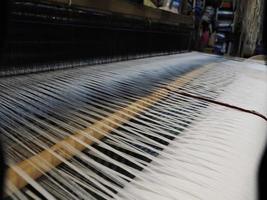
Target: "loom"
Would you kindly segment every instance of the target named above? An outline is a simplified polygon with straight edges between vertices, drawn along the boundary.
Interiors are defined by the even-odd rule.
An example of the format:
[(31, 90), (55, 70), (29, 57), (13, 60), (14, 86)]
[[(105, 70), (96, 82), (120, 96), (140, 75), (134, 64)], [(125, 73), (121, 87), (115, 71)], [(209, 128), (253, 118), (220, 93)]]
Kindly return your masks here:
[(102, 5), (98, 1), (66, 0), (18, 1), (10, 3), (8, 36), (4, 48), (1, 62), (0, 95), (0, 127), (7, 167), (4, 199), (136, 199), (197, 199), (240, 200), (257, 198), (257, 187), (256, 183), (258, 166), (265, 145), (267, 129), (267, 70), (265, 62), (218, 56), (190, 51), (193, 33), (193, 20), (187, 16), (175, 16), (164, 11), (157, 11), (121, 1), (110, 0), (108, 4)]

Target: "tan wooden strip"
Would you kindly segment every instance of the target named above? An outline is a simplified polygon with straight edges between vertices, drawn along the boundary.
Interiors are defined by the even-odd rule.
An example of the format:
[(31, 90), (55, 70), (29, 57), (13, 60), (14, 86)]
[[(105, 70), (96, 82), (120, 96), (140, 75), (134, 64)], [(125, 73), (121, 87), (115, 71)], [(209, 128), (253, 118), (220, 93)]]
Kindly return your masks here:
[[(59, 155), (66, 159), (72, 158), (76, 154), (72, 151), (68, 150), (67, 146), (71, 146), (79, 151), (83, 151), (86, 147), (86, 146), (77, 141), (81, 141), (89, 146), (94, 142), (86, 137), (84, 133), (87, 133), (96, 138), (100, 139), (104, 137), (104, 135), (109, 134), (112, 130), (117, 128), (121, 125), (146, 109), (152, 105), (156, 102), (166, 97), (172, 91), (178, 88), (183, 86), (189, 82), (196, 77), (203, 73), (209, 69), (209, 64), (198, 69), (194, 70), (190, 72), (173, 82), (171, 82), (167, 87), (169, 88), (161, 88), (157, 90), (150, 95), (142, 98), (134, 102), (103, 119), (98, 121), (87, 128), (83, 130), (79, 131), (59, 142), (50, 148), (32, 157), (17, 164), (14, 166), (20, 168), (28, 175), (33, 179), (36, 179), (43, 175), (43, 173), (48, 172), (62, 163), (60, 159), (53, 154)], [(16, 187), (14, 188), (20, 189), (24, 187), (28, 184), (15, 170), (10, 167), (7, 173), (7, 179), (9, 183)], [(46, 164), (48, 163), (51, 165), (50, 167)], [(101, 133), (98, 133), (100, 129)], [(76, 138), (77, 140), (73, 139)]]

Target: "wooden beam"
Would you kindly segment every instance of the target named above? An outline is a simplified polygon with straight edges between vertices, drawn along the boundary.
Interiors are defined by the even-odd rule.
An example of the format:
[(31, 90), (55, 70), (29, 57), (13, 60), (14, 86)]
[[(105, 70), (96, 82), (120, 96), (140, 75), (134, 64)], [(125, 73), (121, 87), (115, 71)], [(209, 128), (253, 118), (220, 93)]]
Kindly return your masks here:
[(123, 0), (66, 0), (30, 0), (39, 3), (47, 3), (55, 5), (62, 5), (72, 7), (88, 9), (105, 12), (118, 14), (123, 15), (130, 17), (141, 18), (148, 21), (161, 23), (166, 24), (175, 25), (186, 24), (193, 27), (193, 16), (180, 15), (165, 11), (160, 9), (148, 7), (146, 6), (134, 4)]
[[(28, 159), (16, 164), (15, 168), (19, 168), (24, 171), (26, 175), (27, 175), (33, 179), (36, 179), (42, 176), (44, 172), (48, 172), (62, 163), (58, 156), (69, 159), (76, 155), (73, 151), (69, 151), (68, 148), (70, 146), (80, 151), (86, 150), (86, 145), (90, 145), (94, 142), (88, 138), (85, 134), (92, 136), (98, 139), (102, 138), (124, 123), (151, 106), (158, 101), (168, 96), (169, 93), (183, 86), (188, 83), (193, 79), (200, 75), (209, 69), (211, 65), (207, 65), (200, 68), (194, 70), (179, 78), (175, 81), (170, 83), (165, 88), (161, 88), (157, 90), (148, 96), (142, 98), (134, 102), (101, 120), (95, 123), (83, 130), (79, 131), (59, 142), (50, 148), (45, 150), (38, 154)], [(12, 193), (19, 189), (23, 188), (28, 184), (26, 180), (21, 177), (14, 169), (12, 166), (8, 169), (7, 178), (8, 182), (15, 186), (14, 190), (10, 189)], [(50, 167), (46, 164), (49, 163)]]

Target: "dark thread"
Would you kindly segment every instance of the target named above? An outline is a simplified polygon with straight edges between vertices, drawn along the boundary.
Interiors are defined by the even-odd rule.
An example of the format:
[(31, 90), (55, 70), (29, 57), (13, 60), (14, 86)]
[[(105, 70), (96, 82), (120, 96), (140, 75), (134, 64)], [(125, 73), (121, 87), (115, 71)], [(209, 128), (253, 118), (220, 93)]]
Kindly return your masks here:
[(206, 97), (195, 95), (184, 92), (172, 91), (183, 96), (184, 96), (200, 100), (204, 101), (218, 105), (226, 107), (237, 110), (243, 112), (248, 113), (254, 115), (263, 119), (267, 122), (267, 116), (264, 115), (256, 111), (247, 109), (233, 105), (227, 103), (214, 100), (211, 99)]

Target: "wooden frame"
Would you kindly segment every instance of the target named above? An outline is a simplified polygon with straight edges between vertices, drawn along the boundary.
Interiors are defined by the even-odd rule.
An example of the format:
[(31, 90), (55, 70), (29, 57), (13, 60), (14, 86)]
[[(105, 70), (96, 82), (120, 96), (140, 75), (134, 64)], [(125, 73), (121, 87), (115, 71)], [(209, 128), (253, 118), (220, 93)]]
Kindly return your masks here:
[(165, 24), (174, 25), (186, 24), (193, 27), (193, 16), (180, 15), (154, 8), (148, 7), (142, 5), (138, 5), (122, 0), (65, 0), (31, 0), (32, 2), (41, 3), (46, 3), (56, 5), (60, 5), (77, 8), (88, 9), (96, 10), (102, 12), (108, 12), (116, 14), (124, 15), (126, 17), (141, 18), (153, 22)]

